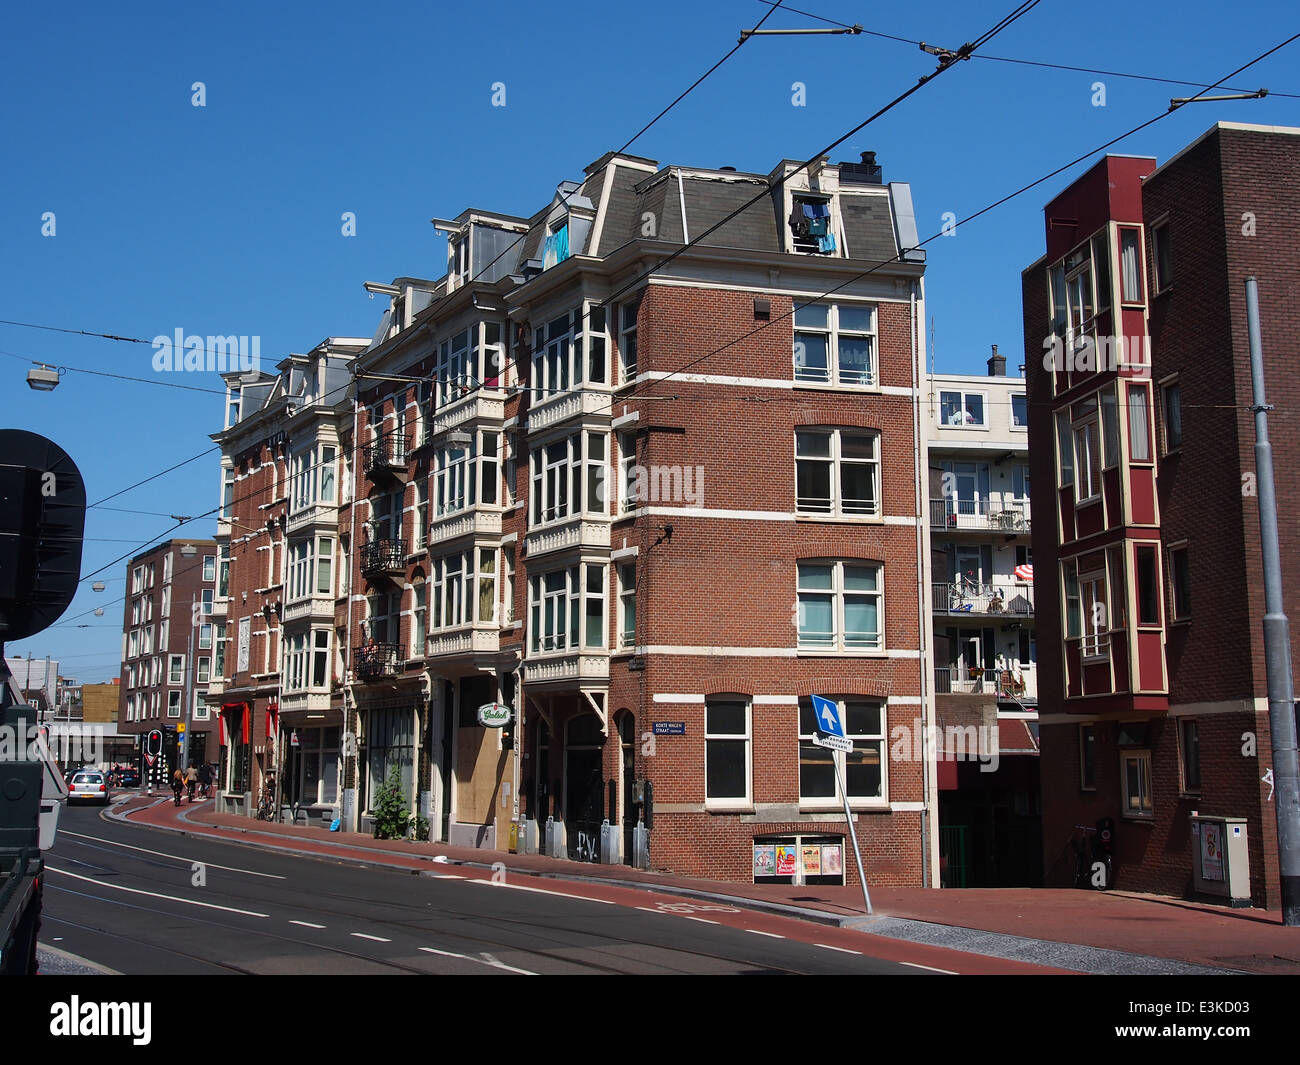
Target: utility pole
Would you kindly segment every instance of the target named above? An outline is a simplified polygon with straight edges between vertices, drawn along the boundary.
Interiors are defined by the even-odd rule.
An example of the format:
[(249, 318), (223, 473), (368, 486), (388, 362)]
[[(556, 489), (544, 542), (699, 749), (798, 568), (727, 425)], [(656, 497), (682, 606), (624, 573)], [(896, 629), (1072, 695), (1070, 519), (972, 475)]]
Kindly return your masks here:
[(186, 660), (185, 690), (183, 719), (184, 725), (182, 736), (179, 766), (183, 771), (187, 769), (193, 696), (193, 680), (195, 668), (194, 653), (194, 634), (196, 625), (199, 624), (198, 603), (197, 596), (192, 594), (191, 621)]
[(1284, 608), (1273, 462), (1266, 417), (1271, 407), (1266, 403), (1257, 283), (1253, 276), (1245, 279), (1249, 342), (1256, 437), (1255, 454), (1265, 598), (1263, 629), (1278, 838), (1279, 868), (1283, 922), (1286, 926), (1300, 926), (1300, 775), (1297, 758), (1297, 740), (1289, 624)]

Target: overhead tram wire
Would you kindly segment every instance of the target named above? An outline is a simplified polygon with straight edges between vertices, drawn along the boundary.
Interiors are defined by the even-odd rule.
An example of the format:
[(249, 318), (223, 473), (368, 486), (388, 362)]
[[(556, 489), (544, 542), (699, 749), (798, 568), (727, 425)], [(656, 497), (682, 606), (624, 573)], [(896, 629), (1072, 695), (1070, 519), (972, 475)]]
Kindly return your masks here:
[[(1150, 119), (1082, 154), (1042, 176), (961, 219), (956, 224), (956, 228), (976, 219), (1082, 162), (1167, 117), (1185, 105), (1164, 110)], [(769, 321), (688, 362), (649, 384), (658, 384), (699, 364), (705, 360), (793, 315), (795, 311), (823, 299), (893, 263), (900, 261), (901, 253), (879, 263), (803, 303), (794, 305), (791, 311), (774, 317)], [(1203, 87), (1189, 102), (1221, 86), (1224, 81), (1237, 75), (1300, 38), (1298, 32), (1212, 84)], [(916, 244), (919, 249), (941, 237), (945, 233), (942, 229)], [(620, 402), (636, 394), (637, 384), (631, 390), (618, 398)]]
[[(1039, 4), (1042, 0), (1025, 0), (1015, 9), (974, 41), (963, 45), (953, 57), (941, 61), (939, 67), (934, 71), (918, 80), (917, 84), (911, 87), (896, 97), (886, 105), (804, 162), (792, 173), (798, 173), (808, 167), (817, 159), (821, 157), (883, 115), (897, 106), (935, 78), (955, 64), (958, 59), (965, 58), (972, 54), (974, 50), (990, 40), (1008, 26), (1012, 24)], [(650, 271), (640, 275), (621, 289), (611, 295), (604, 303), (610, 302), (625, 291), (641, 281), (646, 276), (655, 269), (660, 268), (680, 255), (739, 214), (768, 195), (775, 186), (769, 183), (765, 186), (765, 190), (732, 212), (710, 228), (668, 255), (666, 259)], [(82, 577), (82, 581), (97, 574), (137, 552), (133, 552), (118, 558), (95, 571)], [(183, 527), (187, 522), (178, 525), (147, 543), (153, 543), (158, 541)], [(199, 515), (189, 520), (196, 520), (210, 515), (221, 508), (217, 507), (203, 515)], [(357, 454), (360, 448), (359, 441), (353, 440), (353, 455)], [(340, 386), (340, 389), (351, 387), (354, 382), (350, 381), (346, 386)], [(741, 45), (737, 44), (728, 55), (733, 54)], [(584, 321), (590, 316), (590, 310), (582, 316)], [(636, 385), (633, 389), (627, 396), (636, 395)], [(764, 20), (760, 20), (755, 28), (761, 26)], [(778, 8), (774, 6), (768, 14), (769, 15)], [(478, 391), (482, 385), (476, 385), (474, 391)], [(703, 356), (695, 362), (703, 361)], [(613, 398), (612, 396), (610, 404), (612, 406)], [(95, 334), (99, 336), (108, 334)], [(680, 369), (674, 372), (682, 372)], [(724, 348), (731, 345), (727, 344)], [(0, 324), (4, 324), (1, 320)]]
[[(1108, 70), (1013, 57), (1007, 57), (981, 54), (973, 57), (981, 60), (1031, 66), (1042, 68), (1152, 82), (1203, 89), (1212, 87), (1200, 82), (1161, 77), (1143, 74)], [(811, 12), (783, 5), (782, 10), (797, 14), (844, 29), (853, 29), (849, 24)], [(922, 48), (926, 46), (926, 42), (862, 28), (862, 34)], [(1300, 93), (1289, 93), (1270, 90), (1269, 95), (1285, 98), (1300, 99)], [(1228, 86), (1219, 86), (1231, 92), (1249, 92), (1255, 90), (1239, 89)], [(757, 0), (757, 2), (771, 6), (774, 0)]]

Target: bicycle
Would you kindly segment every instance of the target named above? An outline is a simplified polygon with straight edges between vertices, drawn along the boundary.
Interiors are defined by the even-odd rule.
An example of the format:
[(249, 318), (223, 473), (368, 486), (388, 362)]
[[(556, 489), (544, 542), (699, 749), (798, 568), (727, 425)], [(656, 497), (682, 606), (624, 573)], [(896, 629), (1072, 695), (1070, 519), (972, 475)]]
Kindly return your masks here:
[(263, 788), (259, 800), (255, 815), (257, 820), (268, 821), (278, 821), (278, 813), (274, 807), (274, 799), (269, 789)]

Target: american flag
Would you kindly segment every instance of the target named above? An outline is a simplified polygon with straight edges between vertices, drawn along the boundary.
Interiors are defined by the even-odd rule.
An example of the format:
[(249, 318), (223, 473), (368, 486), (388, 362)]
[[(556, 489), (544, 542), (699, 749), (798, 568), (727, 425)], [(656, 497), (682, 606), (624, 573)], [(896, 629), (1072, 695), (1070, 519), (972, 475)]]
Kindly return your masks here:
[(1033, 578), (1033, 568), (1032, 564), (1023, 564), (1015, 566), (1014, 575), (1017, 580), (1032, 582)]

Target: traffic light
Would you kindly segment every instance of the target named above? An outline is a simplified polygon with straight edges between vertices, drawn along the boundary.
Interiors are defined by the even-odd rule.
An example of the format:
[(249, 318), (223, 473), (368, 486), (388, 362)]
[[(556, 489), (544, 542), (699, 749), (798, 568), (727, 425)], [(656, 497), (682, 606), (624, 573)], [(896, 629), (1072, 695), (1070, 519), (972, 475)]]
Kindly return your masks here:
[(157, 729), (153, 729), (147, 732), (145, 750), (146, 754), (152, 758), (156, 758), (162, 755), (163, 749), (163, 734), (161, 730)]

